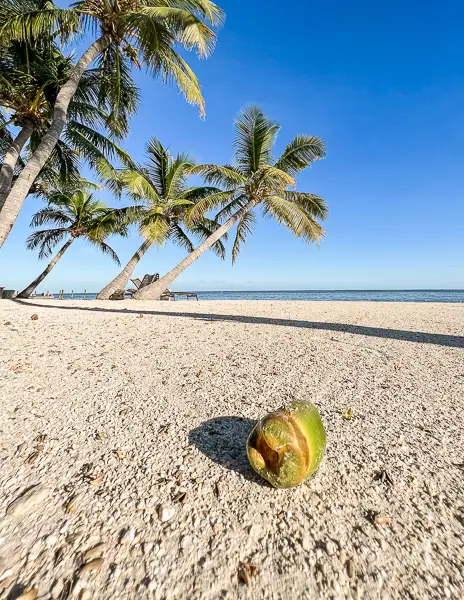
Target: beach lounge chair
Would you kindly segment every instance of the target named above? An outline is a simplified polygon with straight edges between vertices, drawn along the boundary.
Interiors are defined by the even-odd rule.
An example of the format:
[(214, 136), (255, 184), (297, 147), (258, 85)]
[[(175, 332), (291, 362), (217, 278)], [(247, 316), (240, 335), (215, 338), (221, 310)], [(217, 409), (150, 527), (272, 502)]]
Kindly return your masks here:
[(177, 296), (181, 297), (185, 297), (187, 300), (194, 299), (198, 301), (198, 297), (197, 293), (193, 292), (172, 292), (172, 291), (168, 289), (160, 296), (160, 300), (175, 301)]
[(151, 284), (159, 279), (159, 273), (151, 274), (145, 274), (141, 281), (138, 277), (131, 280), (135, 287), (135, 289), (122, 290), (118, 290), (111, 295), (110, 300), (124, 300), (127, 295), (130, 299), (139, 290)]
[(146, 274), (141, 280), (137, 278), (135, 279), (131, 279), (131, 280), (134, 284), (136, 287), (137, 291), (145, 287), (158, 280), (159, 278), (159, 273), (157, 273), (152, 275)]

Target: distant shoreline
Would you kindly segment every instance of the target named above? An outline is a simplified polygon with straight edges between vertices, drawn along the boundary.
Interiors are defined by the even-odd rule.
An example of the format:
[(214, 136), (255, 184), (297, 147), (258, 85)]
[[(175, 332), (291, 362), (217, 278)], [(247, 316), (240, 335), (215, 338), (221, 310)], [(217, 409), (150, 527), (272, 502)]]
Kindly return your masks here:
[[(215, 300), (236, 301), (319, 301), (390, 302), (394, 303), (409, 302), (428, 303), (432, 302), (455, 303), (464, 303), (464, 289), (450, 290), (443, 290), (307, 290), (243, 291), (197, 291), (199, 301)], [(97, 294), (88, 292), (84, 296), (84, 293), (75, 292), (73, 296), (65, 293), (63, 300), (95, 300)], [(54, 299), (58, 299), (58, 294), (54, 294)], [(187, 301), (179, 299), (175, 302)], [(43, 298), (37, 295), (38, 299)]]
[[(464, 292), (464, 288), (395, 288), (393, 289), (289, 289), (281, 290), (277, 289), (255, 290), (192, 290), (198, 293), (218, 294), (223, 293), (305, 293), (373, 293), (384, 293), (407, 292)], [(88, 292), (89, 295), (95, 295), (99, 292)]]

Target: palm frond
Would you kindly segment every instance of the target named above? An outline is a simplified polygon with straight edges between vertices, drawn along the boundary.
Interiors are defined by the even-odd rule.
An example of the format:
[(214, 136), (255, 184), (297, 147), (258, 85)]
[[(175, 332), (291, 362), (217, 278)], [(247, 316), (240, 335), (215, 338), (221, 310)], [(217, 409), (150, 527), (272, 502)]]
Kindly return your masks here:
[(251, 175), (266, 164), (270, 164), (271, 160), (271, 151), (279, 131), (280, 131), (280, 126), (266, 118), (261, 109), (255, 106), (250, 106), (243, 110), (235, 122), (235, 127), (236, 131), (234, 144), (235, 152), (235, 160), (240, 169), (240, 171), (247, 175)]
[[(137, 205), (132, 205), (127, 207), (119, 208), (115, 208), (111, 209), (114, 214), (115, 218), (119, 220), (123, 225), (133, 225), (139, 223), (146, 211), (145, 207)], [(123, 235), (127, 235), (127, 231), (125, 231)]]
[(127, 164), (131, 163), (132, 160), (129, 154), (118, 145), (103, 134), (88, 126), (70, 119), (64, 133), (64, 139), (76, 149), (80, 154), (91, 166), (95, 167), (101, 158), (110, 159), (117, 158)]
[(175, 198), (166, 202), (164, 202), (159, 206), (159, 210), (164, 212), (167, 214), (171, 214), (175, 216), (179, 214), (179, 209), (184, 214), (190, 207), (194, 205), (192, 201), (182, 197), (180, 198)]
[(168, 46), (154, 56), (146, 56), (144, 62), (151, 73), (155, 75), (161, 75), (162, 79), (165, 84), (173, 82), (184, 96), (188, 103), (199, 107), (201, 117), (205, 116), (205, 103), (203, 98), (199, 81), (192, 69), (182, 57), (171, 47)]
[(185, 188), (178, 191), (178, 195), (180, 195), (184, 198), (194, 203), (205, 196), (209, 194), (217, 193), (222, 191), (219, 187), (205, 186), (196, 186), (194, 187)]
[(293, 191), (286, 191), (284, 197), (295, 204), (304, 209), (307, 213), (311, 214), (315, 218), (325, 220), (328, 214), (328, 209), (325, 200), (315, 194)]
[(192, 158), (186, 154), (178, 154), (171, 162), (166, 178), (166, 191), (165, 193), (168, 198), (172, 198), (182, 193), (186, 186), (187, 172), (188, 169), (193, 166), (194, 162)]
[(147, 200), (155, 203), (159, 203), (160, 197), (152, 182), (139, 170), (125, 169), (121, 169), (118, 173), (118, 177), (125, 191), (134, 199), (139, 201), (142, 200)]
[(264, 165), (256, 171), (253, 174), (250, 178), (251, 182), (257, 184), (258, 188), (263, 187), (266, 189), (274, 189), (279, 188), (284, 189), (288, 187), (294, 187), (296, 183), (295, 179), (285, 172), (272, 165)]
[(274, 166), (294, 176), (309, 166), (315, 161), (326, 157), (326, 152), (324, 142), (321, 138), (313, 136), (298, 135), (288, 144), (283, 153)]
[(175, 7), (180, 5), (185, 9), (187, 9), (205, 18), (214, 26), (219, 26), (225, 21), (225, 15), (223, 10), (217, 5), (209, 0), (181, 0), (179, 3), (179, 0), (146, 0), (146, 5), (161, 6), (173, 6)]
[(41, 209), (36, 213), (34, 215), (31, 221), (30, 226), (34, 228), (49, 224), (54, 224), (58, 225), (67, 226), (71, 223), (70, 215), (59, 209), (50, 205), (46, 207)]
[(192, 175), (201, 175), (207, 183), (228, 187), (236, 186), (245, 184), (247, 180), (246, 176), (233, 166), (227, 165), (222, 166), (213, 164), (202, 164), (191, 167), (187, 172)]
[(248, 202), (248, 197), (242, 194), (236, 197), (229, 203), (224, 206), (216, 215), (215, 220), (222, 221), (228, 218), (233, 214), (245, 206)]
[(89, 102), (78, 100), (74, 98), (69, 107), (68, 112), (68, 121), (78, 121), (85, 124), (87, 127), (96, 128), (103, 128), (108, 124), (109, 115), (105, 111)]
[(136, 221), (138, 216), (134, 207), (128, 207), (116, 209), (95, 205), (90, 208), (87, 206), (85, 210), (89, 214), (84, 216), (85, 237), (97, 243), (103, 240), (110, 235), (120, 235), (124, 237), (128, 236), (128, 226)]
[(169, 152), (155, 136), (148, 141), (146, 151), (147, 161), (144, 169), (149, 177), (152, 184), (156, 190), (158, 196), (167, 198), (168, 176), (171, 160)]
[(2, 159), (11, 146), (13, 142), (13, 137), (10, 132), (6, 124), (6, 121), (0, 112), (1, 122), (0, 120), (1, 125), (0, 130), (0, 158)]
[(114, 208), (108, 208), (106, 204), (94, 197), (89, 191), (95, 185), (81, 179), (81, 187), (61, 185), (49, 190), (47, 195), (48, 206), (38, 211), (33, 217), (31, 226), (36, 227), (45, 224), (56, 224), (62, 227), (34, 232), (28, 239), (28, 248), (33, 249), (40, 247), (40, 257), (49, 255), (53, 247), (64, 235), (69, 234), (74, 238), (83, 237), (116, 260), (114, 252), (105, 242), (106, 238), (111, 235), (127, 235), (129, 225), (139, 219), (139, 215), (134, 207)]
[(120, 177), (120, 172), (105, 158), (103, 157), (97, 160), (94, 167), (98, 177), (107, 188), (118, 198), (120, 198), (123, 192), (124, 187)]
[(276, 196), (273, 196), (266, 199), (264, 206), (264, 214), (273, 216), (279, 223), (283, 224), (292, 232), (299, 237), (303, 237), (306, 241), (319, 243), (323, 238), (326, 232), (312, 215), (296, 204), (284, 198)]
[(183, 248), (189, 253), (194, 250), (194, 245), (182, 227), (177, 223), (171, 224), (168, 234), (168, 240), (172, 241), (182, 248)]
[(55, 246), (67, 235), (69, 235), (68, 229), (60, 228), (56, 229), (35, 231), (27, 238), (26, 245), (29, 250), (34, 250), (39, 248), (38, 258), (41, 260), (50, 256)]
[(140, 222), (140, 231), (141, 235), (155, 244), (160, 245), (164, 244), (168, 237), (171, 226), (171, 220), (159, 210), (152, 210), (147, 210)]
[(219, 206), (221, 207), (228, 203), (235, 194), (235, 190), (227, 190), (205, 195), (195, 203), (188, 212), (187, 219), (189, 223), (199, 223), (201, 220), (208, 211), (215, 209)]
[(110, 256), (115, 263), (119, 266), (120, 266), (120, 261), (115, 251), (107, 244), (105, 242), (92, 240), (91, 238), (87, 238), (88, 241), (97, 248), (104, 254)]
[(236, 234), (232, 249), (232, 263), (234, 264), (241, 249), (242, 244), (244, 244), (246, 240), (247, 236), (252, 234), (253, 228), (256, 222), (256, 218), (253, 212), (250, 211), (244, 214), (237, 225)]
[(59, 34), (65, 42), (71, 34), (77, 30), (79, 23), (79, 17), (74, 10), (58, 8), (51, 2), (46, 2), (44, 7), (37, 7), (36, 3), (28, 0), (16, 0), (9, 2), (2, 2), (0, 6), (0, 21), (2, 25), (0, 29), (0, 38), (4, 44), (14, 40), (32, 43), (42, 37)]
[(67, 144), (61, 138), (56, 145), (49, 159), (40, 174), (40, 179), (53, 181), (58, 173), (62, 183), (80, 180), (79, 166), (80, 167), (77, 153), (72, 147)]
[(166, 26), (177, 41), (188, 50), (195, 49), (200, 57), (207, 57), (214, 49), (216, 41), (216, 35), (202, 20), (189, 10), (185, 10), (181, 8), (172, 6), (146, 6), (140, 8), (138, 12), (148, 17), (155, 22), (163, 21)]
[(103, 187), (98, 184), (94, 182), (87, 180), (83, 178), (79, 178), (81, 179), (76, 183), (76, 187), (83, 188), (81, 189), (92, 191), (102, 191)]
[(105, 109), (106, 105), (104, 102), (100, 102), (101, 99), (102, 75), (98, 68), (88, 68), (82, 75), (75, 93), (68, 110), (69, 115), (74, 102), (90, 105), (102, 111), (102, 113), (106, 115)]
[[(199, 222), (189, 225), (189, 229), (198, 237), (203, 241), (212, 235), (221, 224), (216, 221), (208, 218), (204, 218)], [(226, 241), (228, 237), (227, 233), (222, 236), (222, 239), (217, 240), (210, 249), (220, 258), (225, 260), (226, 254), (226, 249), (222, 241)]]
[(92, 76), (96, 78), (98, 85), (98, 103), (103, 106), (108, 114), (106, 126), (111, 132), (119, 137), (127, 136), (129, 129), (129, 118), (137, 111), (140, 100), (140, 91), (134, 83), (132, 76), (130, 59), (122, 53), (120, 45), (112, 44), (97, 58), (97, 65)]

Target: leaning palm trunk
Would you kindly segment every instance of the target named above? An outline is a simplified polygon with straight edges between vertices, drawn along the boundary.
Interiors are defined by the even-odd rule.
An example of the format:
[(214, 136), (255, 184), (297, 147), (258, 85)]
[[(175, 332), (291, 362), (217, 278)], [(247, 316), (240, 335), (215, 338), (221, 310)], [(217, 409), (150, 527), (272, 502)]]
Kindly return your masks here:
[(106, 287), (101, 290), (97, 296), (97, 300), (108, 300), (116, 291), (125, 289), (126, 286), (136, 266), (152, 244), (150, 240), (145, 240), (140, 247), (129, 261), (124, 268)]
[(134, 294), (134, 298), (138, 300), (159, 300), (161, 295), (168, 287), (181, 273), (198, 259), (205, 251), (209, 249), (226, 233), (231, 229), (233, 225), (261, 201), (255, 198), (250, 201), (233, 215), (221, 226), (173, 269), (163, 277), (154, 283), (150, 284)]
[(74, 238), (70, 238), (63, 246), (48, 265), (44, 271), (28, 286), (21, 292), (18, 295), (19, 298), (27, 298), (33, 293), (40, 283), (41, 283), (54, 267), (74, 240)]
[(32, 135), (34, 128), (31, 122), (27, 122), (21, 129), (4, 156), (3, 164), (0, 173), (0, 212), (2, 211), (7, 197), (10, 191), (16, 165), (20, 156), (20, 154), (25, 144)]
[(32, 185), (52, 153), (59, 139), (66, 122), (69, 105), (76, 91), (83, 73), (98, 55), (109, 46), (111, 40), (109, 36), (102, 36), (87, 49), (76, 64), (69, 79), (63, 86), (57, 96), (53, 116), (50, 127), (43, 137), (39, 145), (23, 169), (7, 197), (2, 211), (0, 215), (0, 247), (3, 245), (13, 226)]

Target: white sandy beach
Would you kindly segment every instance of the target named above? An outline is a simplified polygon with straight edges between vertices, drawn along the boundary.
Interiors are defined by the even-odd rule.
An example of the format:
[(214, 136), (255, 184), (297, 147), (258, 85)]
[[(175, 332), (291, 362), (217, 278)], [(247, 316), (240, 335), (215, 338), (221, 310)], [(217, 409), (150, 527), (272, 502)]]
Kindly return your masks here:
[[(32, 300), (22, 302), (0, 301), (0, 461), (0, 598), (16, 598), (23, 586), (38, 588), (39, 598), (122, 599), (154, 598), (158, 600), (264, 598), (287, 600), (302, 598), (463, 599), (464, 593), (464, 304), (206, 301), (158, 303)], [(292, 490), (274, 490), (252, 473), (245, 455), (245, 441), (255, 419), (293, 397), (311, 400), (318, 406), (327, 430), (327, 455), (315, 478)], [(241, 566), (251, 563), (258, 567), (246, 585), (240, 580)], [(30, 502), (11, 503), (32, 486), (38, 486)], [(100, 543), (105, 545), (84, 557), (86, 562), (103, 557), (82, 570), (84, 554)], [(352, 409), (353, 420), (341, 418), (346, 408)]]

